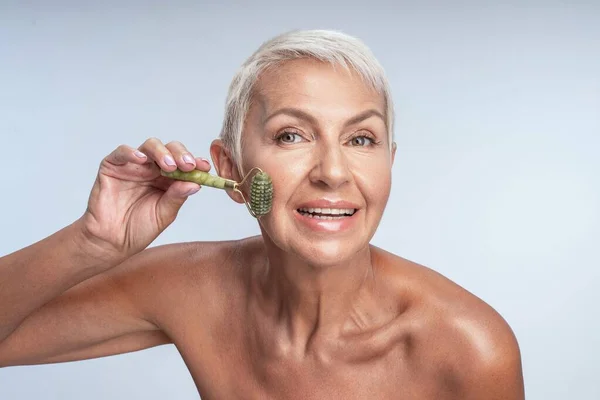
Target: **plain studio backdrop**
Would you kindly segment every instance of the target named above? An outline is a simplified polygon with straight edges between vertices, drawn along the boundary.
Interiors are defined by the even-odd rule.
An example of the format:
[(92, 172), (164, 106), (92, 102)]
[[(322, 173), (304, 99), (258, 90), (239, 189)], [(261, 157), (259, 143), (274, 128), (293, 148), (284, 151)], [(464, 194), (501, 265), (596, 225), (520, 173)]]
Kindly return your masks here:
[[(398, 145), (390, 200), (373, 244), (435, 269), (489, 303), (510, 323), (521, 345), (527, 399), (600, 399), (598, 358), (600, 354), (599, 287), (600, 197), (600, 2), (455, 2), (353, 1), (249, 2), (221, 1), (219, 5), (200, 2), (72, 1), (3, 1), (0, 6), (0, 131), (2, 151), (0, 182), (0, 255), (8, 254), (52, 234), (82, 215), (100, 160), (122, 142), (137, 147), (148, 137), (183, 141), (195, 155), (207, 157), (210, 141), (219, 134), (227, 88), (236, 69), (263, 41), (291, 29), (333, 28), (359, 37), (370, 46), (389, 74), (397, 112), (396, 138)], [(140, 352), (80, 362), (0, 369), (0, 399), (198, 399), (193, 381), (174, 345), (167, 345)], [(234, 239), (260, 232), (243, 205), (234, 204), (223, 192), (206, 188), (187, 202), (176, 221), (152, 246), (173, 242)]]

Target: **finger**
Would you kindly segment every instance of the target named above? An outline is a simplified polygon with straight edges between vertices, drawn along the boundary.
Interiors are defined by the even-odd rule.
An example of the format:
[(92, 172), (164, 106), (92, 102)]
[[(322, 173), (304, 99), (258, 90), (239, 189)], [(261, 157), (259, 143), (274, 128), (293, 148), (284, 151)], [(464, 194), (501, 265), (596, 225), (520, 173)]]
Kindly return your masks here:
[(193, 170), (196, 166), (196, 161), (194, 157), (181, 142), (176, 141), (172, 141), (165, 146), (170, 151), (174, 158), (176, 162), (179, 169), (185, 171), (189, 171)]
[(104, 159), (111, 164), (118, 165), (123, 165), (129, 162), (138, 164), (142, 164), (147, 161), (147, 157), (144, 153), (129, 146), (125, 145), (120, 145), (111, 153)]
[(154, 161), (160, 168), (166, 171), (172, 171), (177, 169), (177, 164), (173, 155), (159, 139), (155, 138), (150, 138), (143, 143), (139, 148), (139, 150), (148, 156), (150, 160)]
[(198, 157), (195, 159), (196, 163), (196, 169), (201, 170), (207, 172), (211, 169), (211, 166), (208, 160), (204, 158)]
[(169, 216), (173, 217), (177, 214), (182, 205), (184, 204), (188, 197), (196, 193), (200, 190), (201, 186), (197, 184), (190, 182), (176, 181), (168, 188), (159, 201), (157, 205), (159, 214), (166, 217), (165, 219), (171, 219)]

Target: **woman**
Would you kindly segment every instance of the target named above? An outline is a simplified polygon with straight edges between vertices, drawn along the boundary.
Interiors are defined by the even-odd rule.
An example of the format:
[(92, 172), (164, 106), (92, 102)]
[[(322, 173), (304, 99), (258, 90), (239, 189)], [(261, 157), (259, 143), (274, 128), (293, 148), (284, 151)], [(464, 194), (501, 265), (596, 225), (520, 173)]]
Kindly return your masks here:
[(219, 175), (237, 181), (255, 165), (271, 175), (275, 193), (271, 212), (259, 219), (262, 235), (238, 241), (175, 244), (145, 249), (174, 219), (186, 199), (200, 189), (196, 184), (162, 178), (160, 170), (210, 170), (209, 161), (196, 157), (179, 142), (164, 144), (153, 137), (136, 149), (123, 144), (103, 160), (84, 215), (69, 226), (39, 242), (0, 259), (0, 366), (35, 364), (80, 360), (134, 351), (174, 342), (193, 376), (202, 399), (504, 399), (524, 399), (519, 347), (508, 325), (491, 307), (439, 274), (369, 244), (381, 218), (389, 196), (394, 155), (392, 102), (384, 72), (368, 49), (355, 38), (331, 31), (303, 31), (281, 35), (264, 44), (241, 68), (230, 87), (222, 134), (211, 146), (211, 157)]

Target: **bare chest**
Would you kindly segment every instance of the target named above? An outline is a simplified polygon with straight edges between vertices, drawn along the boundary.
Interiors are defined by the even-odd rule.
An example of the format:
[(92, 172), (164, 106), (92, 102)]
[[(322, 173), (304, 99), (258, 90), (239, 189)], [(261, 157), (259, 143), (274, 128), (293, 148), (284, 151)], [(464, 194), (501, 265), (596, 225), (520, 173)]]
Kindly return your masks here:
[[(413, 360), (404, 347), (399, 346), (383, 354), (377, 354), (372, 357), (363, 357), (358, 361), (324, 359), (317, 357), (265, 357), (263, 353), (249, 346), (245, 333), (231, 326), (229, 331), (214, 332), (206, 337), (195, 335), (192, 327), (188, 325), (189, 332), (181, 335), (175, 342), (195, 382), (202, 399), (291, 399), (404, 399), (434, 400), (457, 399), (454, 391), (445, 377), (421, 366), (421, 362)], [(348, 353), (355, 353), (358, 349), (347, 349)]]

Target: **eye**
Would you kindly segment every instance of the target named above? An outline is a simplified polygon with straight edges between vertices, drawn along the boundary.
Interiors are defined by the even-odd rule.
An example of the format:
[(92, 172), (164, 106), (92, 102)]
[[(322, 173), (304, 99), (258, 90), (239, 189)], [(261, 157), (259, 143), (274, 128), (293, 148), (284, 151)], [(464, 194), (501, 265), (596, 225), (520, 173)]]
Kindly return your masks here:
[(282, 143), (289, 144), (299, 143), (302, 139), (302, 137), (297, 133), (289, 131), (285, 131), (278, 135), (276, 139), (277, 140)]
[(373, 139), (370, 138), (366, 136), (354, 136), (350, 141), (351, 145), (360, 147), (369, 146), (373, 144)]

